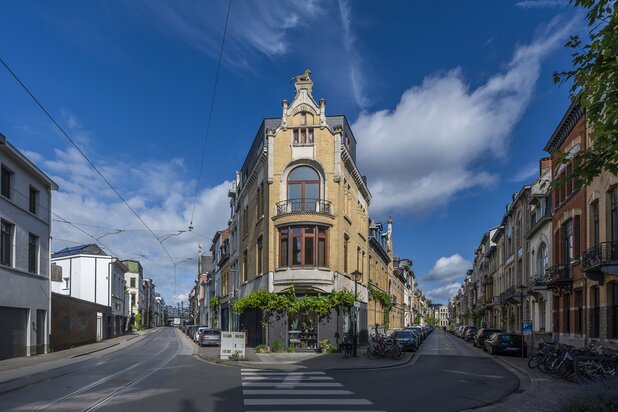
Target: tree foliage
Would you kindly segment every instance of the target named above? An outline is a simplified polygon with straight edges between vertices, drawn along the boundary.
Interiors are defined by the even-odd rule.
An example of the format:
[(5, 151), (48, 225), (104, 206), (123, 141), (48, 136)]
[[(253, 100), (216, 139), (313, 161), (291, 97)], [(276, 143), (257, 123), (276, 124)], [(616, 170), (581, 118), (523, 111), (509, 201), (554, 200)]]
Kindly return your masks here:
[[(614, 0), (573, 0), (576, 6), (586, 9), (588, 29), (587, 38), (583, 39), (578, 35), (571, 36), (565, 47), (572, 49), (572, 60), (573, 66), (570, 70), (554, 73), (554, 81), (558, 83), (572, 81), (570, 92), (571, 98), (585, 109), (593, 146), (579, 155), (574, 165), (573, 174), (564, 179), (574, 178), (576, 184), (580, 187), (590, 183), (604, 169), (611, 173), (618, 175), (618, 22)], [(560, 161), (565, 163), (570, 160), (565, 156), (561, 156)]]
[(369, 299), (380, 303), (383, 308), (384, 314), (384, 325), (387, 329), (391, 320), (389, 315), (392, 308), (392, 303), (389, 295), (381, 290), (376, 288), (369, 284), (368, 291)]

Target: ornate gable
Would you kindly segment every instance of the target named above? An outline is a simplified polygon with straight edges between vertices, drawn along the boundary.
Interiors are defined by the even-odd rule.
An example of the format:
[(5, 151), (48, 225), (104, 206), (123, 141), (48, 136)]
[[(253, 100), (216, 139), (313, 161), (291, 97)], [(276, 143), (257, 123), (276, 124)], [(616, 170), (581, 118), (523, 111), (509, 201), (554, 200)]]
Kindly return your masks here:
[(293, 81), (296, 94), (294, 100), (288, 105), (288, 100), (283, 100), (283, 109), (281, 127), (285, 129), (287, 126), (288, 119), (302, 112), (306, 112), (312, 114), (320, 119), (320, 127), (326, 127), (325, 100), (321, 99), (318, 105), (312, 95), (313, 81), (310, 79), (311, 71), (307, 69), (303, 74), (298, 75), (291, 79)]

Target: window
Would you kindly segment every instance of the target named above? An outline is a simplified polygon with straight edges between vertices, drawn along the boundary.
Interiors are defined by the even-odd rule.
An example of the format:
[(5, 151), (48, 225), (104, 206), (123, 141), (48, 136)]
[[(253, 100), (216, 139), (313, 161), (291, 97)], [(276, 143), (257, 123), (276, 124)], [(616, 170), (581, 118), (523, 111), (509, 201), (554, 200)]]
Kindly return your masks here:
[(0, 175), (0, 194), (5, 197), (11, 199), (11, 188), (13, 177), (13, 172), (4, 166), (2, 165)]
[(599, 205), (598, 200), (591, 204), (590, 209), (591, 220), (590, 231), (590, 238), (591, 246), (598, 245), (600, 241), (599, 234)]
[(256, 204), (257, 215), (257, 220), (259, 220), (264, 214), (264, 184), (262, 183), (258, 186), (256, 199), (257, 205)]
[(590, 290), (590, 334), (589, 334), (591, 338), (598, 338), (600, 329), (600, 289), (597, 287), (592, 287)]
[(260, 237), (257, 239), (256, 256), (256, 262), (257, 264), (256, 269), (256, 273), (259, 274), (263, 273), (263, 239), (264, 238)]
[(565, 259), (564, 263), (568, 266), (574, 257), (573, 242), (573, 224), (572, 220), (565, 225), (564, 236), (564, 247)]
[(299, 166), (291, 171), (288, 177), (287, 192), (287, 199), (291, 202), (290, 206), (292, 211), (307, 211), (311, 210), (315, 211), (316, 202), (320, 199), (320, 179), (316, 170), (307, 166)]
[(229, 274), (228, 272), (224, 272), (222, 276), (222, 296), (224, 296), (228, 295), (229, 291)]
[(615, 188), (610, 194), (610, 233), (612, 242), (618, 242), (618, 188)]
[(130, 277), (130, 287), (135, 288), (136, 286), (136, 279), (132, 277), (131, 279)]
[(30, 185), (29, 196), (29, 210), (31, 213), (36, 214), (37, 212), (37, 207), (39, 191), (33, 187), (31, 186)]
[(348, 255), (349, 237), (346, 235), (344, 235), (344, 253), (343, 251), (344, 257), (344, 273), (348, 273)]
[(242, 277), (242, 282), (245, 283), (247, 282), (248, 276), (248, 272), (247, 274), (248, 268), (248, 253), (246, 249), (243, 254), (243, 258)]
[(314, 266), (327, 267), (327, 248), (328, 232), (327, 228), (316, 226), (292, 226), (279, 229), (280, 241), (280, 260), (279, 262), (281, 267), (294, 266)]
[(548, 265), (548, 259), (547, 248), (545, 243), (542, 243), (539, 248), (537, 256), (537, 275), (541, 276), (545, 273), (545, 269), (547, 269)]
[(0, 263), (5, 265), (12, 266), (12, 242), (14, 229), (14, 225), (13, 225), (3, 220), (1, 221), (0, 240)]
[(28, 271), (31, 273), (38, 273), (38, 249), (39, 237), (31, 233), (29, 235), (28, 258)]
[(312, 145), (314, 142), (314, 132), (313, 128), (301, 128), (293, 130), (293, 145)]

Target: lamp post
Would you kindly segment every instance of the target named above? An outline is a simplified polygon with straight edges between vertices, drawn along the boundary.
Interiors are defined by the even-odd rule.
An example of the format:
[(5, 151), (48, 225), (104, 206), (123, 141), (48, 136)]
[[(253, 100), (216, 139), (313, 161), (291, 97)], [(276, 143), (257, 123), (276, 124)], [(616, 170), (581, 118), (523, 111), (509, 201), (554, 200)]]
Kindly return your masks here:
[(523, 359), (524, 355), (524, 344), (525, 346), (523, 331), (523, 299), (524, 291), (527, 287), (524, 285), (520, 285), (516, 288), (520, 290), (520, 325), (521, 347), (521, 356)]
[(357, 357), (358, 335), (357, 336), (358, 322), (358, 318), (357, 295), (357, 287), (358, 277), (362, 276), (362, 272), (356, 270), (350, 274), (354, 277), (354, 286), (355, 284), (354, 292), (355, 299), (354, 308), (354, 314), (353, 321), (354, 319), (353, 340), (353, 357)]

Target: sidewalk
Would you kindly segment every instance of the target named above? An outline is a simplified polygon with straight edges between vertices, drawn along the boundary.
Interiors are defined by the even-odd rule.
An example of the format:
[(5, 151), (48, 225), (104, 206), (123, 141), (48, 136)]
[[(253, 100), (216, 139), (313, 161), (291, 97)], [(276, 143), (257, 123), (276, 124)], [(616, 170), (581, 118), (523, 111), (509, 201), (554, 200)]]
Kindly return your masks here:
[(321, 353), (311, 352), (279, 353), (256, 353), (254, 348), (246, 347), (244, 361), (219, 360), (219, 347), (199, 347), (192, 342), (197, 351), (197, 355), (208, 362), (244, 368), (269, 369), (286, 371), (301, 370), (343, 370), (384, 368), (405, 365), (413, 359), (414, 353), (406, 352), (401, 360), (395, 360), (382, 358), (370, 359), (365, 355), (366, 347), (358, 347), (357, 358), (344, 358), (343, 353)]
[(37, 355), (7, 359), (0, 361), (0, 383), (33, 373), (56, 366), (63, 366), (71, 363), (78, 362), (80, 357), (114, 347), (145, 335), (157, 329), (149, 329), (149, 330), (137, 332), (130, 332), (121, 336), (86, 345), (60, 351)]
[(495, 356), (491, 358), (508, 369), (520, 379), (520, 388), (499, 402), (478, 409), (474, 411), (494, 411), (498, 409), (511, 412), (546, 411), (560, 411), (568, 400), (589, 393), (599, 387), (604, 383), (590, 384), (582, 383), (578, 384), (551, 376), (536, 369), (528, 368), (528, 358), (524, 358), (509, 356)]

